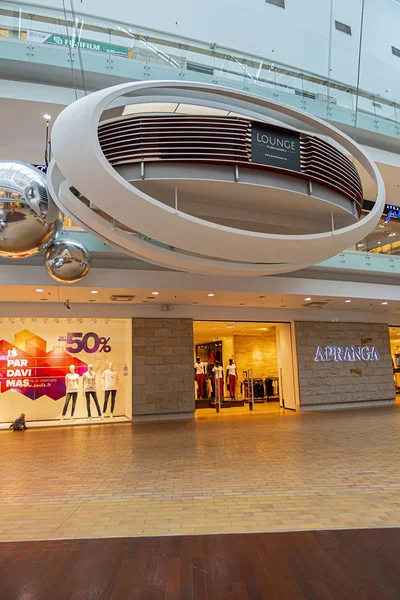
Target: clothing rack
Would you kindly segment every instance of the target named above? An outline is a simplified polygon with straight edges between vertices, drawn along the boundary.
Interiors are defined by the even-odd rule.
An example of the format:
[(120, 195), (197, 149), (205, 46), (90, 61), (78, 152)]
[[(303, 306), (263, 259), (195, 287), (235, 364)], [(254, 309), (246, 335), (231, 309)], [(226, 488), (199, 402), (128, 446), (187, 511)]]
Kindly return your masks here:
[[(267, 377), (265, 378), (253, 378), (254, 392), (254, 400), (263, 402), (264, 399), (279, 398), (279, 377)], [(248, 401), (250, 398), (250, 391), (251, 381), (249, 378), (245, 378), (240, 385), (240, 389), (244, 399)]]

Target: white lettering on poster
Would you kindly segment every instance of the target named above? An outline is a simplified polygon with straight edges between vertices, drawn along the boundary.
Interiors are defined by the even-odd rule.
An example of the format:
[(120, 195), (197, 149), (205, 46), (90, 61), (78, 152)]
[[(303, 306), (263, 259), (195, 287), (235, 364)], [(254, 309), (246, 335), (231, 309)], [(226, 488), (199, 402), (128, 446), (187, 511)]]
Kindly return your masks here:
[(362, 361), (371, 362), (380, 360), (379, 354), (375, 346), (348, 346), (344, 347), (338, 346), (329, 346), (324, 347), (318, 346), (314, 360), (316, 362), (326, 362), (330, 361), (341, 362), (353, 362)]
[(294, 151), (296, 150), (296, 146), (295, 141), (291, 141), (279, 138), (275, 136), (269, 135), (263, 135), (257, 132), (257, 142), (265, 144), (273, 147), (282, 148), (289, 150)]

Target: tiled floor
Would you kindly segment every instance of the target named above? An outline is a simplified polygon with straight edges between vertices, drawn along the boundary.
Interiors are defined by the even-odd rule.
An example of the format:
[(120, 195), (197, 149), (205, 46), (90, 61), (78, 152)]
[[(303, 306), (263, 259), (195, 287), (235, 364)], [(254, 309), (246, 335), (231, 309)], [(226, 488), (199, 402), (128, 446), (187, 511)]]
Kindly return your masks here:
[(387, 408), (317, 414), (280, 413), (279, 409), (265, 414), (244, 414), (241, 418), (210, 414), (192, 422), (76, 427), (53, 429), (32, 429), (25, 432), (0, 431), (0, 540), (75, 538), (226, 532), (262, 532), (266, 531), (400, 526), (400, 408)]

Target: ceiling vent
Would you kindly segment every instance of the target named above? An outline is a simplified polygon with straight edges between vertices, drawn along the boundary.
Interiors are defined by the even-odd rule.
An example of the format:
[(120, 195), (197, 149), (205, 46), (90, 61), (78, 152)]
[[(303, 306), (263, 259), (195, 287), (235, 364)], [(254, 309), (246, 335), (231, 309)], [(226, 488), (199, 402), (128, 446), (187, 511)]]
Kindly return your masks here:
[(328, 301), (315, 301), (304, 304), (303, 306), (307, 308), (324, 308), (328, 303)]
[(111, 295), (110, 300), (113, 302), (132, 302), (135, 297), (134, 295), (124, 295), (114, 294), (116, 295)]

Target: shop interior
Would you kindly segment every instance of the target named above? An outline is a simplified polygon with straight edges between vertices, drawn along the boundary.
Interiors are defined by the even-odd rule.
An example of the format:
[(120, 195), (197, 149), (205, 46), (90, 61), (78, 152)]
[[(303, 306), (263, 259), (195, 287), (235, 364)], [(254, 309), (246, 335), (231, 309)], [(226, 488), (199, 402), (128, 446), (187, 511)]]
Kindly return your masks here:
[(194, 325), (194, 392), (197, 416), (204, 415), (209, 411), (216, 410), (220, 394), (222, 412), (233, 414), (247, 412), (253, 405), (254, 412), (273, 413), (286, 408), (296, 410), (294, 383), (293, 354), (290, 328), (290, 324), (248, 322), (196, 321)]
[(396, 391), (397, 401), (400, 402), (400, 327), (389, 327), (390, 343), (394, 375), (394, 379)]
[[(369, 252), (381, 254), (400, 255), (400, 213), (398, 210), (392, 211), (386, 210), (388, 214), (384, 214), (381, 219), (379, 224), (375, 228), (367, 237), (360, 240), (356, 247), (357, 251)], [(395, 215), (391, 216), (393, 212)]]

